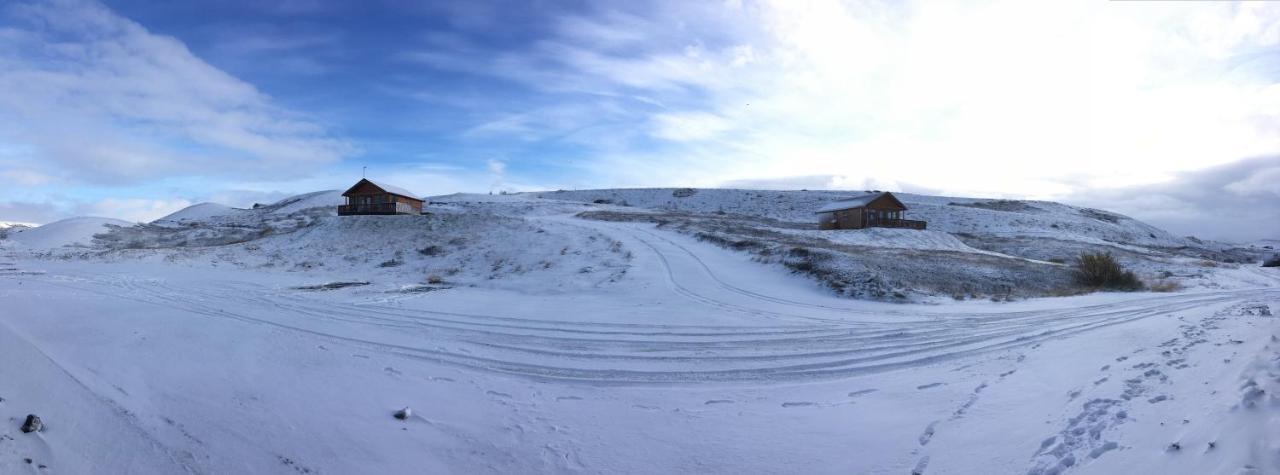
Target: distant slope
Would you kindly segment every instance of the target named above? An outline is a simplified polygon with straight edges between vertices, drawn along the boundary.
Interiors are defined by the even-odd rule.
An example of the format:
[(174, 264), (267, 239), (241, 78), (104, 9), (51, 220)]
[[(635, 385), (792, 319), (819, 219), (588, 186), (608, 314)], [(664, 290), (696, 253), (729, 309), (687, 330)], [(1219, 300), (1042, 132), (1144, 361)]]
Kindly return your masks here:
[(193, 205), (149, 223), (157, 226), (172, 227), (198, 225), (203, 226), (240, 226), (255, 225), (301, 213), (315, 216), (336, 214), (336, 206), (343, 203), (343, 198), (338, 190), (326, 190), (288, 197), (274, 203), (250, 209), (233, 208), (222, 204), (205, 202)]
[(17, 231), (10, 234), (7, 240), (16, 244), (30, 248), (53, 248), (78, 245), (85, 246), (90, 245), (95, 234), (103, 233), (109, 230), (108, 225), (123, 226), (131, 226), (135, 223), (117, 219), (96, 217), (77, 217), (54, 222), (41, 226)]
[[(1105, 211), (1071, 206), (1054, 202), (963, 198), (894, 193), (908, 208), (906, 218), (928, 221), (928, 229), (952, 233), (1043, 236), (1058, 239), (1171, 247), (1188, 245), (1187, 240), (1176, 237), (1163, 230), (1123, 215)], [(723, 213), (766, 218), (788, 223), (815, 224), (814, 211), (824, 205), (862, 191), (783, 191), (728, 189), (658, 189), (616, 189), (563, 191), (535, 193), (540, 198), (592, 203), (596, 202), (652, 209), (705, 213)]]

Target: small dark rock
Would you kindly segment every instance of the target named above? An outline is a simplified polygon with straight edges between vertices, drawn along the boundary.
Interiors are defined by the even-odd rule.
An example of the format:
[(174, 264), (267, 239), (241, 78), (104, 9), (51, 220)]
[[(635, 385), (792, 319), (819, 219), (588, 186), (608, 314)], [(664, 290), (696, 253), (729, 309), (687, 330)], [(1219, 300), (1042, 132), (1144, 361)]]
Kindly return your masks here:
[(1172, 451), (1177, 451), (1181, 450), (1181, 448), (1180, 443), (1176, 442), (1175, 442), (1171, 444), (1170, 443), (1169, 450)]
[(24, 462), (28, 464), (32, 464), (33, 463), (33, 459), (29, 458), (23, 458)]
[(396, 412), (393, 415), (396, 419), (401, 420), (406, 420), (412, 416), (412, 409), (406, 407)]
[(38, 432), (43, 429), (43, 424), (40, 418), (33, 414), (29, 414), (21, 427), (21, 431), (25, 433)]

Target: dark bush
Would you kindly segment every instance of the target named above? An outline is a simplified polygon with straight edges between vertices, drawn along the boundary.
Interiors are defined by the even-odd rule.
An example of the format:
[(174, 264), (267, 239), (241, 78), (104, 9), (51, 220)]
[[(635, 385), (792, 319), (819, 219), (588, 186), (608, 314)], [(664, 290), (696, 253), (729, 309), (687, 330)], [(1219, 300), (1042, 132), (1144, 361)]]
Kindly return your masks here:
[(1141, 282), (1132, 271), (1126, 271), (1110, 253), (1081, 253), (1075, 264), (1075, 275), (1078, 283), (1086, 287), (1127, 291), (1140, 290), (1143, 286)]
[(1280, 267), (1280, 254), (1276, 254), (1267, 259), (1262, 263), (1262, 267)]
[(425, 256), (436, 256), (440, 255), (444, 253), (444, 249), (437, 245), (430, 245), (425, 247), (418, 250), (418, 254)]

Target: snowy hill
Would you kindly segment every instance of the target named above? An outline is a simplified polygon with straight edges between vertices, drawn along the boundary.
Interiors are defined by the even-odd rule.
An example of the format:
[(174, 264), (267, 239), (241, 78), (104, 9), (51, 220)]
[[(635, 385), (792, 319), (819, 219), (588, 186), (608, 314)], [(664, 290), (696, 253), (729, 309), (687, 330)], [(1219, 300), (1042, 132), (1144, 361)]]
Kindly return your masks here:
[(1175, 236), (1136, 220), (1104, 211), (1039, 201), (985, 200), (898, 194), (909, 207), (908, 218), (928, 220), (928, 230), (872, 229), (833, 232), (815, 230), (812, 210), (848, 194), (839, 192), (706, 189), (620, 189), (507, 194), (456, 194), (429, 198), (428, 216), (338, 218), (335, 207), (344, 201), (337, 190), (313, 192), (244, 210), (213, 203), (199, 203), (148, 224), (80, 235), (79, 244), (94, 244), (96, 252), (121, 253), (137, 258), (159, 257), (198, 266), (215, 264), (321, 274), (339, 271), (356, 280), (390, 277), (405, 285), (423, 281), (427, 275), (450, 275), (452, 282), (470, 285), (530, 285), (542, 289), (564, 287), (543, 282), (552, 275), (569, 287), (595, 285), (624, 278), (628, 249), (618, 248), (609, 228), (591, 222), (646, 222), (745, 254), (776, 271), (805, 276), (832, 291), (851, 297), (898, 301), (928, 300), (940, 296), (955, 298), (1003, 298), (1069, 294), (1075, 291), (1067, 263), (1082, 252), (1110, 251), (1150, 283), (1173, 278), (1188, 286), (1248, 286), (1257, 282), (1251, 275), (1223, 279), (1220, 275), (1258, 256), (1262, 249), (1244, 252)]
[[(203, 203), (148, 224), (114, 228), (85, 218), (24, 231), (25, 237), (96, 236), (89, 246), (36, 249), (9, 242), (0, 255), (0, 421), (0, 473), (1172, 473), (1280, 473), (1273, 449), (1278, 443), (1280, 273), (1275, 269), (1202, 258), (1200, 243), (1166, 248), (1167, 235), (1110, 214), (1051, 204), (937, 198), (930, 230), (817, 231), (800, 206), (823, 196), (742, 190), (678, 192), (706, 202), (663, 204), (677, 190), (604, 190), (565, 201), (563, 193), (432, 197), (425, 215), (336, 217), (336, 192), (309, 193), (248, 210)], [(1200, 287), (1172, 293), (1101, 293), (1037, 299), (1071, 283), (1067, 266), (1026, 256), (1066, 256), (1081, 249), (1114, 251), (1147, 278), (1169, 278)], [(29, 413), (43, 418), (45, 431), (25, 434), (18, 428)], [(924, 196), (911, 209), (931, 213)]]
[(221, 217), (241, 210), (217, 203), (206, 202), (193, 205), (156, 220), (152, 221), (152, 224), (171, 226), (178, 226), (189, 223), (195, 223), (207, 221), (217, 217)]
[(335, 207), (344, 201), (339, 191), (327, 190), (298, 195), (286, 198), (274, 203), (250, 209), (233, 208), (222, 204), (205, 202), (193, 205), (151, 222), (153, 225), (170, 227), (185, 226), (240, 226), (257, 224), (274, 219), (282, 219), (301, 213), (312, 215), (321, 215), (336, 214)]
[[(1053, 202), (960, 198), (894, 193), (908, 208), (906, 218), (928, 221), (928, 229), (950, 233), (982, 233), (1002, 235), (1037, 235), (1069, 240), (1098, 241), (1154, 246), (1184, 246), (1188, 242), (1165, 231), (1125, 216), (1105, 211), (1071, 206)], [(807, 225), (815, 222), (814, 211), (827, 204), (861, 192), (827, 191), (785, 191), (722, 189), (611, 189), (545, 192), (535, 194), (540, 198), (586, 202), (596, 202), (651, 209), (706, 213), (721, 213), (749, 216)]]
[(32, 228), (19, 230), (9, 234), (7, 241), (29, 248), (49, 249), (67, 246), (86, 246), (92, 243), (94, 235), (109, 231), (108, 225), (121, 226), (131, 226), (135, 223), (117, 219), (94, 217), (78, 217), (61, 220)]

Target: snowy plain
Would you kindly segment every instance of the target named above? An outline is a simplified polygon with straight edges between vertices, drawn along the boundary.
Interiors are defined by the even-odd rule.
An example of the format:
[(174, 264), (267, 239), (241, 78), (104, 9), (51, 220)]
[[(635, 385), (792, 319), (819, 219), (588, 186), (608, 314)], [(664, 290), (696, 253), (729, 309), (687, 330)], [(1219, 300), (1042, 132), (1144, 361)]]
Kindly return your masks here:
[[(781, 267), (649, 223), (583, 220), (578, 213), (620, 204), (592, 202), (605, 194), (638, 206), (649, 195), (659, 209), (671, 191), (609, 190), (508, 196), (462, 195), (432, 198), (432, 216), (332, 217), (336, 193), (320, 191), (250, 211), (202, 204), (146, 226), (111, 228), (105, 224), (45, 229), (47, 240), (0, 240), (0, 473), (1280, 473), (1280, 319), (1280, 271), (1222, 264), (1196, 278), (1221, 283), (1172, 293), (1109, 293), (996, 302), (987, 299), (906, 304), (847, 299)], [(1096, 240), (1143, 250), (1187, 243), (1141, 224), (1075, 217), (1079, 211), (1011, 220), (977, 219), (992, 211), (938, 198), (928, 234), (885, 229), (833, 238), (866, 247), (886, 242), (916, 250), (986, 254), (951, 235), (987, 226), (1009, 234), (1057, 229), (1072, 242)], [(702, 213), (756, 213), (783, 221), (801, 221), (809, 195), (766, 206), (750, 194), (702, 190)], [(48, 428), (29, 435), (17, 430), (27, 413), (40, 414)], [(404, 406), (414, 411), (405, 422), (391, 416)]]

